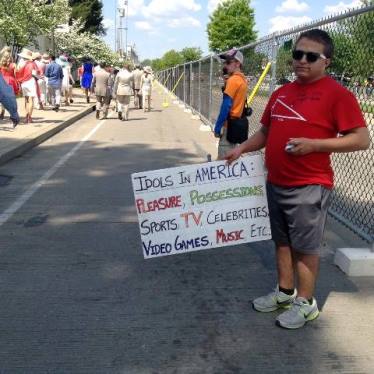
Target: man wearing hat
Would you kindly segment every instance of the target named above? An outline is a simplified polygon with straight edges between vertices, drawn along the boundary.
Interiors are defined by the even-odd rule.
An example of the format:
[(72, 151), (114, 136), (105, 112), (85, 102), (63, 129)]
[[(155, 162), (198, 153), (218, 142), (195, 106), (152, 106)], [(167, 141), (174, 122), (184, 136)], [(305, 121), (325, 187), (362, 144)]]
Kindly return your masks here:
[[(233, 148), (238, 144), (244, 141), (238, 135), (239, 131), (243, 133), (248, 127), (248, 120), (243, 114), (248, 88), (247, 80), (242, 72), (242, 68), (244, 59), (243, 55), (238, 49), (233, 49), (219, 56), (224, 62), (228, 77), (223, 95), (223, 100), (218, 118), (215, 125), (214, 132), (215, 136), (220, 139), (218, 149), (218, 159), (222, 159), (227, 151)], [(248, 136), (248, 129), (246, 134), (240, 134), (243, 136)]]

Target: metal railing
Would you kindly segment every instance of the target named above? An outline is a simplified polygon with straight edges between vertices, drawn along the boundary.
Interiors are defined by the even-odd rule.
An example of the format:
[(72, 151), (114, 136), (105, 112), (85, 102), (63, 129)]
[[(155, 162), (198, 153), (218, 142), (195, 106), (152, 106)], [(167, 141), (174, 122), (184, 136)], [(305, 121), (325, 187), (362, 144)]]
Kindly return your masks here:
[[(253, 114), (250, 119), (250, 135), (258, 130), (262, 113), (272, 92), (281, 85), (294, 79), (291, 63), (291, 50), (299, 34), (304, 31), (317, 27), (326, 31), (332, 36), (335, 46), (335, 56), (328, 72), (335, 79), (354, 93), (361, 106), (372, 140), (374, 137), (374, 5), (369, 5), (351, 10), (285, 31), (269, 35), (255, 42), (239, 48), (245, 57), (243, 69), (250, 82), (250, 87), (254, 87), (268, 61), (272, 62), (271, 73), (264, 81), (252, 104)], [(347, 226), (360, 236), (369, 242), (374, 243), (374, 149), (372, 141), (369, 151), (350, 153), (338, 153), (331, 156), (335, 174), (335, 186), (330, 211), (331, 215)], [(185, 73), (174, 93), (176, 97), (192, 110), (194, 114), (198, 114), (205, 123), (212, 126), (218, 115), (222, 97), (222, 65), (214, 54), (200, 60), (191, 62), (158, 72), (157, 77), (160, 82), (164, 82), (167, 89), (171, 91), (181, 74)], [(166, 79), (170, 72), (170, 78)]]

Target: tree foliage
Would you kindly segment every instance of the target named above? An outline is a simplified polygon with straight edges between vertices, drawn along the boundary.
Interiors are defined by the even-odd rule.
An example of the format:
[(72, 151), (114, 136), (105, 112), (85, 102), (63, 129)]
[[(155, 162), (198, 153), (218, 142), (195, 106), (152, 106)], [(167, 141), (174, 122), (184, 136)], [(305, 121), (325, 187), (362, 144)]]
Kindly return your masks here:
[(70, 9), (68, 5), (68, 0), (54, 0), (53, 2), (44, 0), (0, 0), (0, 35), (8, 45), (18, 48), (34, 42), (37, 36), (51, 34), (57, 25), (66, 23), (70, 15)]
[(180, 53), (181, 54), (183, 58), (183, 62), (188, 63), (186, 62), (195, 61), (201, 59), (203, 53), (201, 49), (202, 48), (192, 47), (187, 47), (183, 49), (182, 49)]
[[(336, 74), (342, 76), (355, 77), (363, 80), (374, 74), (374, 47), (373, 43), (374, 37), (374, 16), (373, 12), (367, 12), (355, 17), (338, 21), (334, 30), (330, 33), (334, 41), (335, 49), (335, 53), (330, 70)], [(363, 5), (372, 5), (374, 1), (361, 1)]]
[(180, 64), (184, 62), (183, 57), (181, 53), (172, 49), (164, 54), (162, 58), (162, 61), (164, 68), (169, 68)]
[(69, 32), (56, 34), (55, 39), (56, 45), (59, 51), (63, 51), (77, 58), (89, 57), (98, 62), (106, 62), (107, 64), (120, 65), (119, 55), (112, 51), (108, 45), (98, 36), (84, 30), (84, 22), (79, 20), (73, 22), (69, 28)]
[(153, 70), (157, 71), (173, 67), (177, 65), (201, 59), (203, 53), (200, 47), (186, 47), (180, 51), (177, 51), (173, 49), (166, 52), (161, 58), (157, 58), (152, 60), (148, 59), (143, 61), (142, 65), (145, 66), (150, 65)]
[(103, 17), (103, 5), (101, 0), (69, 0), (69, 4), (72, 8), (71, 21), (79, 19), (83, 21), (84, 27), (84, 31), (97, 35), (105, 35), (105, 30), (102, 23), (104, 18)]
[(250, 0), (227, 0), (220, 4), (210, 17), (210, 21), (207, 26), (207, 30), (210, 50), (215, 52), (228, 50), (233, 47), (239, 47), (250, 43), (256, 40), (257, 33), (254, 29), (255, 25), (254, 15), (254, 11), (250, 4)]

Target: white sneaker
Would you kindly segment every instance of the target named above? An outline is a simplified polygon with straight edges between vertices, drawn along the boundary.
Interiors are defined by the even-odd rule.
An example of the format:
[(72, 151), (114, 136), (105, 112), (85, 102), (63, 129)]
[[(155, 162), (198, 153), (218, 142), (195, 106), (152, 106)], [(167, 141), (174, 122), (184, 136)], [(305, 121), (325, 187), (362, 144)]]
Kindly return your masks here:
[(315, 319), (319, 316), (319, 312), (316, 300), (313, 297), (313, 301), (311, 305), (309, 304), (308, 300), (302, 297), (297, 297), (292, 306), (289, 310), (283, 313), (276, 318), (276, 324), (281, 327), (289, 329), (296, 329), (304, 326), (306, 323)]
[(287, 309), (291, 307), (297, 295), (297, 291), (295, 288), (293, 295), (288, 295), (280, 291), (279, 290), (279, 286), (277, 286), (274, 291), (265, 296), (260, 297), (255, 299), (252, 303), (253, 307), (256, 311), (263, 312), (271, 312), (280, 309)]

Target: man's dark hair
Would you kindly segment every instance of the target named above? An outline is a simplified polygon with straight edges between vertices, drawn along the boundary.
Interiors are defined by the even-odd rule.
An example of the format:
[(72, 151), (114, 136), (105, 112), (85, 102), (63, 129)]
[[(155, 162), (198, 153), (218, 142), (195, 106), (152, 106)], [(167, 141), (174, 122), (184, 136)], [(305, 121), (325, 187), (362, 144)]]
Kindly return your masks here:
[(53, 61), (55, 61), (56, 57), (54, 55), (50, 55), (50, 59)]
[(106, 63), (105, 62), (101, 62), (100, 61), (99, 66), (104, 69), (106, 67)]
[(328, 58), (332, 58), (334, 53), (334, 44), (332, 39), (328, 33), (322, 30), (318, 29), (311, 29), (300, 34), (295, 44), (296, 45), (302, 38), (306, 38), (319, 43), (323, 45), (324, 47), (324, 55)]

